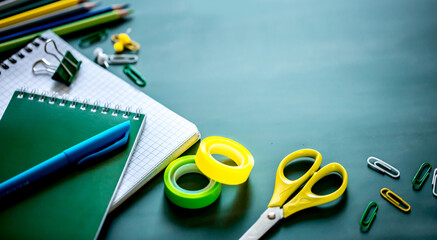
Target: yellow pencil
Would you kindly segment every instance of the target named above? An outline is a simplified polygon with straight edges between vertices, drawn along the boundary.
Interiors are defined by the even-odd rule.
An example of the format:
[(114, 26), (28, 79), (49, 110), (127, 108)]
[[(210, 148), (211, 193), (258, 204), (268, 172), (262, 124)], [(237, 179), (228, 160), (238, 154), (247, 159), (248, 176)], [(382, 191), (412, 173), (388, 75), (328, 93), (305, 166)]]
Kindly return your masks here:
[(43, 15), (61, 10), (70, 7), (74, 6), (80, 3), (86, 1), (84, 0), (62, 0), (56, 2), (39, 7), (25, 12), (20, 13), (16, 15), (0, 20), (0, 28), (2, 28), (10, 26), (14, 24), (29, 20)]

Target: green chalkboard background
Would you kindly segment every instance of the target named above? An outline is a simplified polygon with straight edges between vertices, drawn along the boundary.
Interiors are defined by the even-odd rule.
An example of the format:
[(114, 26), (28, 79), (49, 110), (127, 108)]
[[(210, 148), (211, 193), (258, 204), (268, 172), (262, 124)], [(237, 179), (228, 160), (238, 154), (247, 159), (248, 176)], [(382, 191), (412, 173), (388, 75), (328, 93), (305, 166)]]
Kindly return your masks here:
[[(346, 195), (334, 205), (302, 211), (283, 221), (265, 236), (274, 239), (437, 239), (437, 198), (431, 194), (431, 177), (427, 181), (421, 191), (413, 191), (411, 180), (422, 163), (426, 161), (437, 167), (437, 1), (306, 1), (266, 0), (262, 1), (138, 0), (130, 2), (135, 12), (129, 20), (109, 25), (111, 33), (123, 32), (132, 27), (131, 37), (141, 44), (140, 59), (135, 66), (149, 82), (145, 88), (138, 88), (197, 125), (203, 137), (215, 135), (231, 138), (243, 144), (255, 157), (255, 165), (248, 182), (240, 186), (223, 186), (222, 196), (211, 206), (201, 210), (183, 210), (171, 204), (164, 195), (164, 186), (161, 173), (110, 215), (101, 235), (103, 239), (237, 239), (245, 232), (265, 209), (273, 191), (276, 168), (282, 158), (293, 151), (303, 148), (313, 148), (321, 152), (324, 158), (322, 165), (335, 161), (340, 163), (348, 170), (349, 182)], [(366, 159), (370, 156), (376, 156), (397, 167), (401, 173), (400, 179), (393, 179), (367, 168)], [(379, 189), (388, 187), (412, 205), (412, 212), (406, 215), (391, 205), (380, 196)], [(358, 226), (361, 216), (369, 201), (376, 201), (380, 208), (369, 232), (363, 234)], [(134, 85), (122, 72), (122, 66), (111, 66), (109, 70)], [(66, 38), (76, 48), (78, 38), (87, 34), (83, 32)], [(114, 53), (109, 40), (94, 46), (100, 46), (108, 53)], [(91, 59), (94, 48), (79, 49)], [(186, 153), (193, 154), (198, 149), (196, 145)], [(104, 4), (121, 2), (112, 0)]]

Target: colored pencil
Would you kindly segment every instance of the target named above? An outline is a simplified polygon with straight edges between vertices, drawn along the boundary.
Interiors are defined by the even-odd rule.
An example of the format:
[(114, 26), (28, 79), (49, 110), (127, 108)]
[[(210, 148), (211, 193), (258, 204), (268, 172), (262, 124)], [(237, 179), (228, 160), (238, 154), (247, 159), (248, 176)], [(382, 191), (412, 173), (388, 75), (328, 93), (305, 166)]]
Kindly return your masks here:
[(6, 0), (1, 2), (0, 3), (0, 11), (4, 11), (4, 9), (9, 9), (18, 5), (22, 4), (24, 2), (29, 1), (31, 0)]
[(65, 9), (46, 15), (33, 19), (29, 20), (4, 28), (0, 29), (0, 36), (5, 36), (36, 27), (70, 17), (85, 13), (93, 8), (98, 4), (95, 2), (86, 2), (75, 6)]
[(85, 0), (63, 0), (59, 1), (42, 6), (25, 12), (20, 13), (16, 15), (5, 18), (0, 20), (0, 28), (6, 27), (18, 23), (44, 15), (50, 13), (64, 9), (69, 7), (74, 6), (84, 1)]
[(17, 5), (19, 6), (14, 6), (10, 8), (8, 8), (4, 11), (5, 10), (2, 10), (0, 15), (0, 19), (6, 18), (29, 10), (43, 6), (54, 2), (58, 0), (42, 0), (40, 1), (36, 1), (28, 3), (22, 4)]
[[(120, 19), (133, 12), (132, 10), (115, 10), (110, 12), (109, 12), (74, 22), (57, 27), (52, 29), (53, 32), (61, 36), (85, 29)], [(16, 39), (6, 42), (0, 44), (0, 53), (23, 45), (34, 38), (43, 33), (44, 31), (32, 34)]]
[(72, 22), (87, 18), (108, 12), (114, 10), (124, 9), (124, 5), (112, 5), (114, 6), (107, 7), (97, 10), (84, 13), (74, 16), (56, 21), (39, 26), (32, 28), (16, 33), (5, 36), (4, 37), (0, 37), (0, 42), (3, 42), (9, 40), (27, 35), (44, 30), (52, 28), (66, 24)]

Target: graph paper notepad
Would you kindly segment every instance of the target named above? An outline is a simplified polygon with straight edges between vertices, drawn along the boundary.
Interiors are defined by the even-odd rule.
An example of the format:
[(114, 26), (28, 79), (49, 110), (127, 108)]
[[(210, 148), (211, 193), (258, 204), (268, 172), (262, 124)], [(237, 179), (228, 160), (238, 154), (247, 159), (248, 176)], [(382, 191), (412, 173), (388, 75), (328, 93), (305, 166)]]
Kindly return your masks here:
[[(122, 80), (85, 57), (51, 31), (47, 31), (42, 36), (26, 46), (1, 64), (0, 73), (0, 117), (2, 116), (15, 90), (25, 87), (29, 90), (36, 89), (50, 93), (55, 93), (61, 97), (67, 94), (70, 99), (76, 96), (82, 99), (89, 98), (90, 104), (97, 100), (102, 104), (107, 102), (116, 103), (123, 107), (131, 107), (133, 111), (138, 108), (147, 114), (147, 123), (124, 175), (111, 206), (114, 209), (165, 167), (169, 163), (195, 143), (201, 137), (196, 126)], [(34, 62), (44, 57), (51, 63), (56, 63), (56, 59), (44, 52), (44, 39), (53, 39), (61, 52), (71, 51), (77, 59), (83, 61), (79, 72), (70, 87), (54, 81), (47, 75), (34, 75), (31, 70)], [(48, 51), (55, 52), (52, 46), (48, 46)]]

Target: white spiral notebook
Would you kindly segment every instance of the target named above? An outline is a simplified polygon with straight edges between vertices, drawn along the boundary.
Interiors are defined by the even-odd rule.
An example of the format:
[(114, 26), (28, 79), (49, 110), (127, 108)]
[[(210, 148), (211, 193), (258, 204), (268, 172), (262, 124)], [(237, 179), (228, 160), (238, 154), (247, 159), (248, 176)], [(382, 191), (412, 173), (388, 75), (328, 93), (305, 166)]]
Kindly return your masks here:
[[(195, 125), (167, 108), (140, 91), (134, 88), (124, 81), (85, 57), (58, 36), (51, 31), (47, 31), (39, 38), (30, 43), (1, 64), (0, 71), (0, 118), (1, 118), (15, 90), (25, 87), (29, 92), (33, 89), (50, 94), (54, 93), (58, 97), (89, 99), (90, 104), (102, 105), (109, 103), (119, 104), (123, 108), (129, 107), (134, 110), (140, 108), (147, 116), (147, 123), (133, 155), (121, 180), (120, 185), (111, 204), (111, 210), (119, 205), (165, 167), (169, 163), (193, 145), (200, 137), (200, 133)], [(70, 87), (55, 81), (48, 75), (35, 75), (32, 71), (32, 67), (35, 61), (44, 58), (53, 63), (57, 62), (55, 58), (44, 51), (44, 44), (46, 39), (53, 39), (60, 51), (64, 53), (68, 50), (73, 54), (75, 58), (82, 62), (79, 72)], [(49, 51), (54, 52), (53, 45)]]

